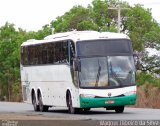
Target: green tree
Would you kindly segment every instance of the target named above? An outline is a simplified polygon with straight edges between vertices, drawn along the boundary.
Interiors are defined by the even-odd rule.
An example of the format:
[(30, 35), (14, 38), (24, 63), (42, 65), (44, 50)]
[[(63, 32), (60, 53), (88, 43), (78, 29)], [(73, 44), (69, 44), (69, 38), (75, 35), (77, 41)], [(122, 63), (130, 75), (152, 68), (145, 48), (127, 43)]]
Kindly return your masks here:
[[(89, 15), (89, 9), (85, 8), (81, 6), (74, 6), (70, 11), (65, 13), (63, 16), (57, 17), (57, 19), (51, 22), (51, 27), (55, 28), (55, 32), (64, 32), (73, 30), (77, 29), (75, 30), (80, 30), (77, 28), (80, 28), (82, 31), (83, 29), (82, 30), (83, 26), (82, 28), (82, 22), (86, 24), (87, 22), (87, 25), (89, 20), (91, 22)], [(78, 26), (76, 25), (79, 25), (79, 27)], [(88, 26), (90, 26), (89, 24)]]
[[(146, 48), (151, 47), (155, 48), (160, 49), (160, 27), (158, 23), (153, 19), (150, 9), (146, 9), (141, 5), (138, 4), (133, 7), (132, 7), (126, 2), (121, 1), (117, 0), (93, 0), (93, 2), (86, 8), (85, 8), (81, 6), (76, 6), (67, 12), (62, 16), (57, 17), (57, 19), (51, 22), (51, 26), (55, 28), (55, 32), (59, 32), (70, 31), (74, 29), (79, 30), (90, 30), (105, 31), (109, 31), (116, 32), (117, 26), (117, 17), (118, 13), (116, 9), (110, 9), (113, 8), (118, 8), (119, 6), (122, 8), (128, 8), (123, 10), (121, 10), (121, 20), (120, 31), (123, 33), (128, 34), (128, 35), (131, 39), (133, 43), (133, 49), (140, 55), (141, 65), (140, 63), (141, 69), (141, 70), (159, 73), (160, 70), (159, 65), (159, 57), (157, 56), (148, 57), (148, 55), (146, 51)], [(155, 62), (152, 61), (154, 60)]]
[[(140, 5), (136, 5), (132, 7), (126, 2), (118, 0), (94, 0), (87, 8), (80, 6), (75, 6), (63, 15), (58, 17), (49, 24), (44, 25), (39, 31), (35, 32), (34, 31), (28, 32), (20, 28), (17, 31), (14, 26), (14, 25), (7, 22), (4, 26), (0, 27), (0, 96), (7, 96), (7, 100), (20, 100), (21, 96), (20, 76), (20, 47), (21, 43), (29, 39), (42, 39), (46, 36), (51, 34), (54, 27), (54, 33), (61, 32), (65, 32), (73, 30), (94, 30), (102, 32), (103, 31), (109, 31), (116, 32), (117, 26), (117, 10), (113, 10), (109, 8), (118, 8), (118, 6), (128, 9), (121, 10), (121, 23), (120, 28), (121, 32), (126, 34), (132, 39), (134, 51), (138, 52), (140, 60), (140, 65), (141, 71), (148, 71), (154, 73), (160, 74), (160, 58), (158, 55), (154, 55), (150, 56), (146, 50), (146, 48), (151, 48), (155, 49), (160, 50), (160, 26), (153, 18), (151, 14), (151, 9), (146, 9)], [(156, 83), (160, 83), (157, 80)]]
[(36, 39), (42, 39), (47, 36), (51, 34), (52, 34), (52, 30), (50, 26), (48, 25), (44, 25), (41, 30), (39, 30), (36, 34), (35, 40)]
[(155, 23), (152, 20), (152, 16), (150, 11), (149, 9), (145, 9), (140, 5), (136, 5), (136, 6), (131, 8), (131, 9), (128, 10), (126, 23), (124, 24), (126, 25), (124, 31), (126, 31), (127, 30), (129, 35), (133, 42), (134, 51), (135, 50), (140, 51), (144, 50), (145, 46), (144, 47), (145, 43), (145, 34), (151, 31), (152, 25)]
[(18, 56), (15, 56), (16, 52), (17, 49), (19, 45), (16, 42), (16, 38), (17, 40), (18, 33), (15, 29), (13, 24), (6, 23), (5, 25), (0, 28), (1, 33), (0, 36), (0, 70), (0, 84), (2, 88), (1, 94), (3, 95), (7, 94), (8, 101), (9, 100), (11, 100), (12, 91), (12, 87), (17, 81), (19, 77), (19, 60)]
[(129, 10), (128, 11), (127, 15), (127, 19), (124, 24), (125, 24), (125, 30), (123, 31), (127, 31), (127, 33), (130, 37), (133, 43), (133, 47), (136, 52), (137, 50), (140, 57), (139, 57), (141, 61), (140, 68), (143, 71), (148, 71), (152, 73), (160, 73), (160, 58), (158, 55), (154, 55), (150, 56), (148, 52), (147, 53), (146, 48), (157, 48), (159, 51), (160, 41), (160, 27), (158, 23), (153, 19), (150, 9), (146, 9), (140, 5), (135, 5), (137, 6), (133, 7)]

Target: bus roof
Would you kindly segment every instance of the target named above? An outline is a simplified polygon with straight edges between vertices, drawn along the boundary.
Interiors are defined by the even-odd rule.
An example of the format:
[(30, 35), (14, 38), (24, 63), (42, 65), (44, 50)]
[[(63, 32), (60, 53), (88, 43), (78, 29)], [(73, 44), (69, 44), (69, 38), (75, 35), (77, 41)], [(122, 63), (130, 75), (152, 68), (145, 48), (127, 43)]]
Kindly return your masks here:
[(106, 39), (129, 39), (129, 37), (127, 35), (119, 33), (108, 32), (104, 32), (90, 31), (72, 31), (70, 32), (58, 33), (51, 35), (50, 35), (46, 37), (42, 40), (38, 40), (32, 39), (28, 40), (20, 45), (23, 46), (32, 45), (45, 43), (61, 41), (62, 40), (73, 40), (74, 42), (88, 40)]

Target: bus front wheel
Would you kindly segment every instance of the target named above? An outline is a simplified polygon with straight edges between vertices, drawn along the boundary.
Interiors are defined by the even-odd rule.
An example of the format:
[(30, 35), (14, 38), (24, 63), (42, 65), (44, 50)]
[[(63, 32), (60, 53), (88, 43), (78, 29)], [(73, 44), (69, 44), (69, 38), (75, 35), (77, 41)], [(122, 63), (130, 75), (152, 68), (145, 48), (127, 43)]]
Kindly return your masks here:
[(115, 108), (115, 112), (118, 113), (123, 113), (124, 111), (124, 106), (118, 106)]
[(74, 114), (76, 113), (76, 108), (73, 107), (72, 102), (71, 94), (69, 92), (68, 95), (68, 101), (67, 99), (68, 103), (68, 107), (69, 113)]

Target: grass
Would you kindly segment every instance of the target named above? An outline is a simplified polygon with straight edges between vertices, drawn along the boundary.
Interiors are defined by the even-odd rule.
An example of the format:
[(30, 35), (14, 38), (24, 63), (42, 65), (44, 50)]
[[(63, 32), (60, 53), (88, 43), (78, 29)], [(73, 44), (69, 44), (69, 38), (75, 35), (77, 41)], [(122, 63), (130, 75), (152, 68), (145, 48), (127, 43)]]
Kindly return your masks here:
[(160, 88), (148, 83), (146, 83), (140, 86), (138, 86), (137, 91), (137, 100), (136, 107), (143, 108), (159, 108), (160, 110)]
[(150, 74), (145, 72), (140, 72), (142, 73), (137, 74), (137, 102), (136, 107), (143, 108), (160, 108), (160, 78), (154, 77), (154, 76)]

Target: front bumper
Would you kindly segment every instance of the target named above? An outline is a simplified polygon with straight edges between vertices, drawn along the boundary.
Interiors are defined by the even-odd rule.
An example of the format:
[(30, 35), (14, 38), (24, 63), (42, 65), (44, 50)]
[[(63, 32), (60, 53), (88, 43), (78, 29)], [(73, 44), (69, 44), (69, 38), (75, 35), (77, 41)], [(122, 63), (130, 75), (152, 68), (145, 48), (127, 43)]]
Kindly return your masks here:
[[(91, 98), (81, 97), (80, 95), (80, 108), (92, 108), (103, 107), (118, 106), (133, 105), (135, 105), (136, 101), (136, 94), (132, 94), (134, 95), (125, 96), (115, 97), (99, 98)], [(111, 101), (113, 102), (110, 102)]]

